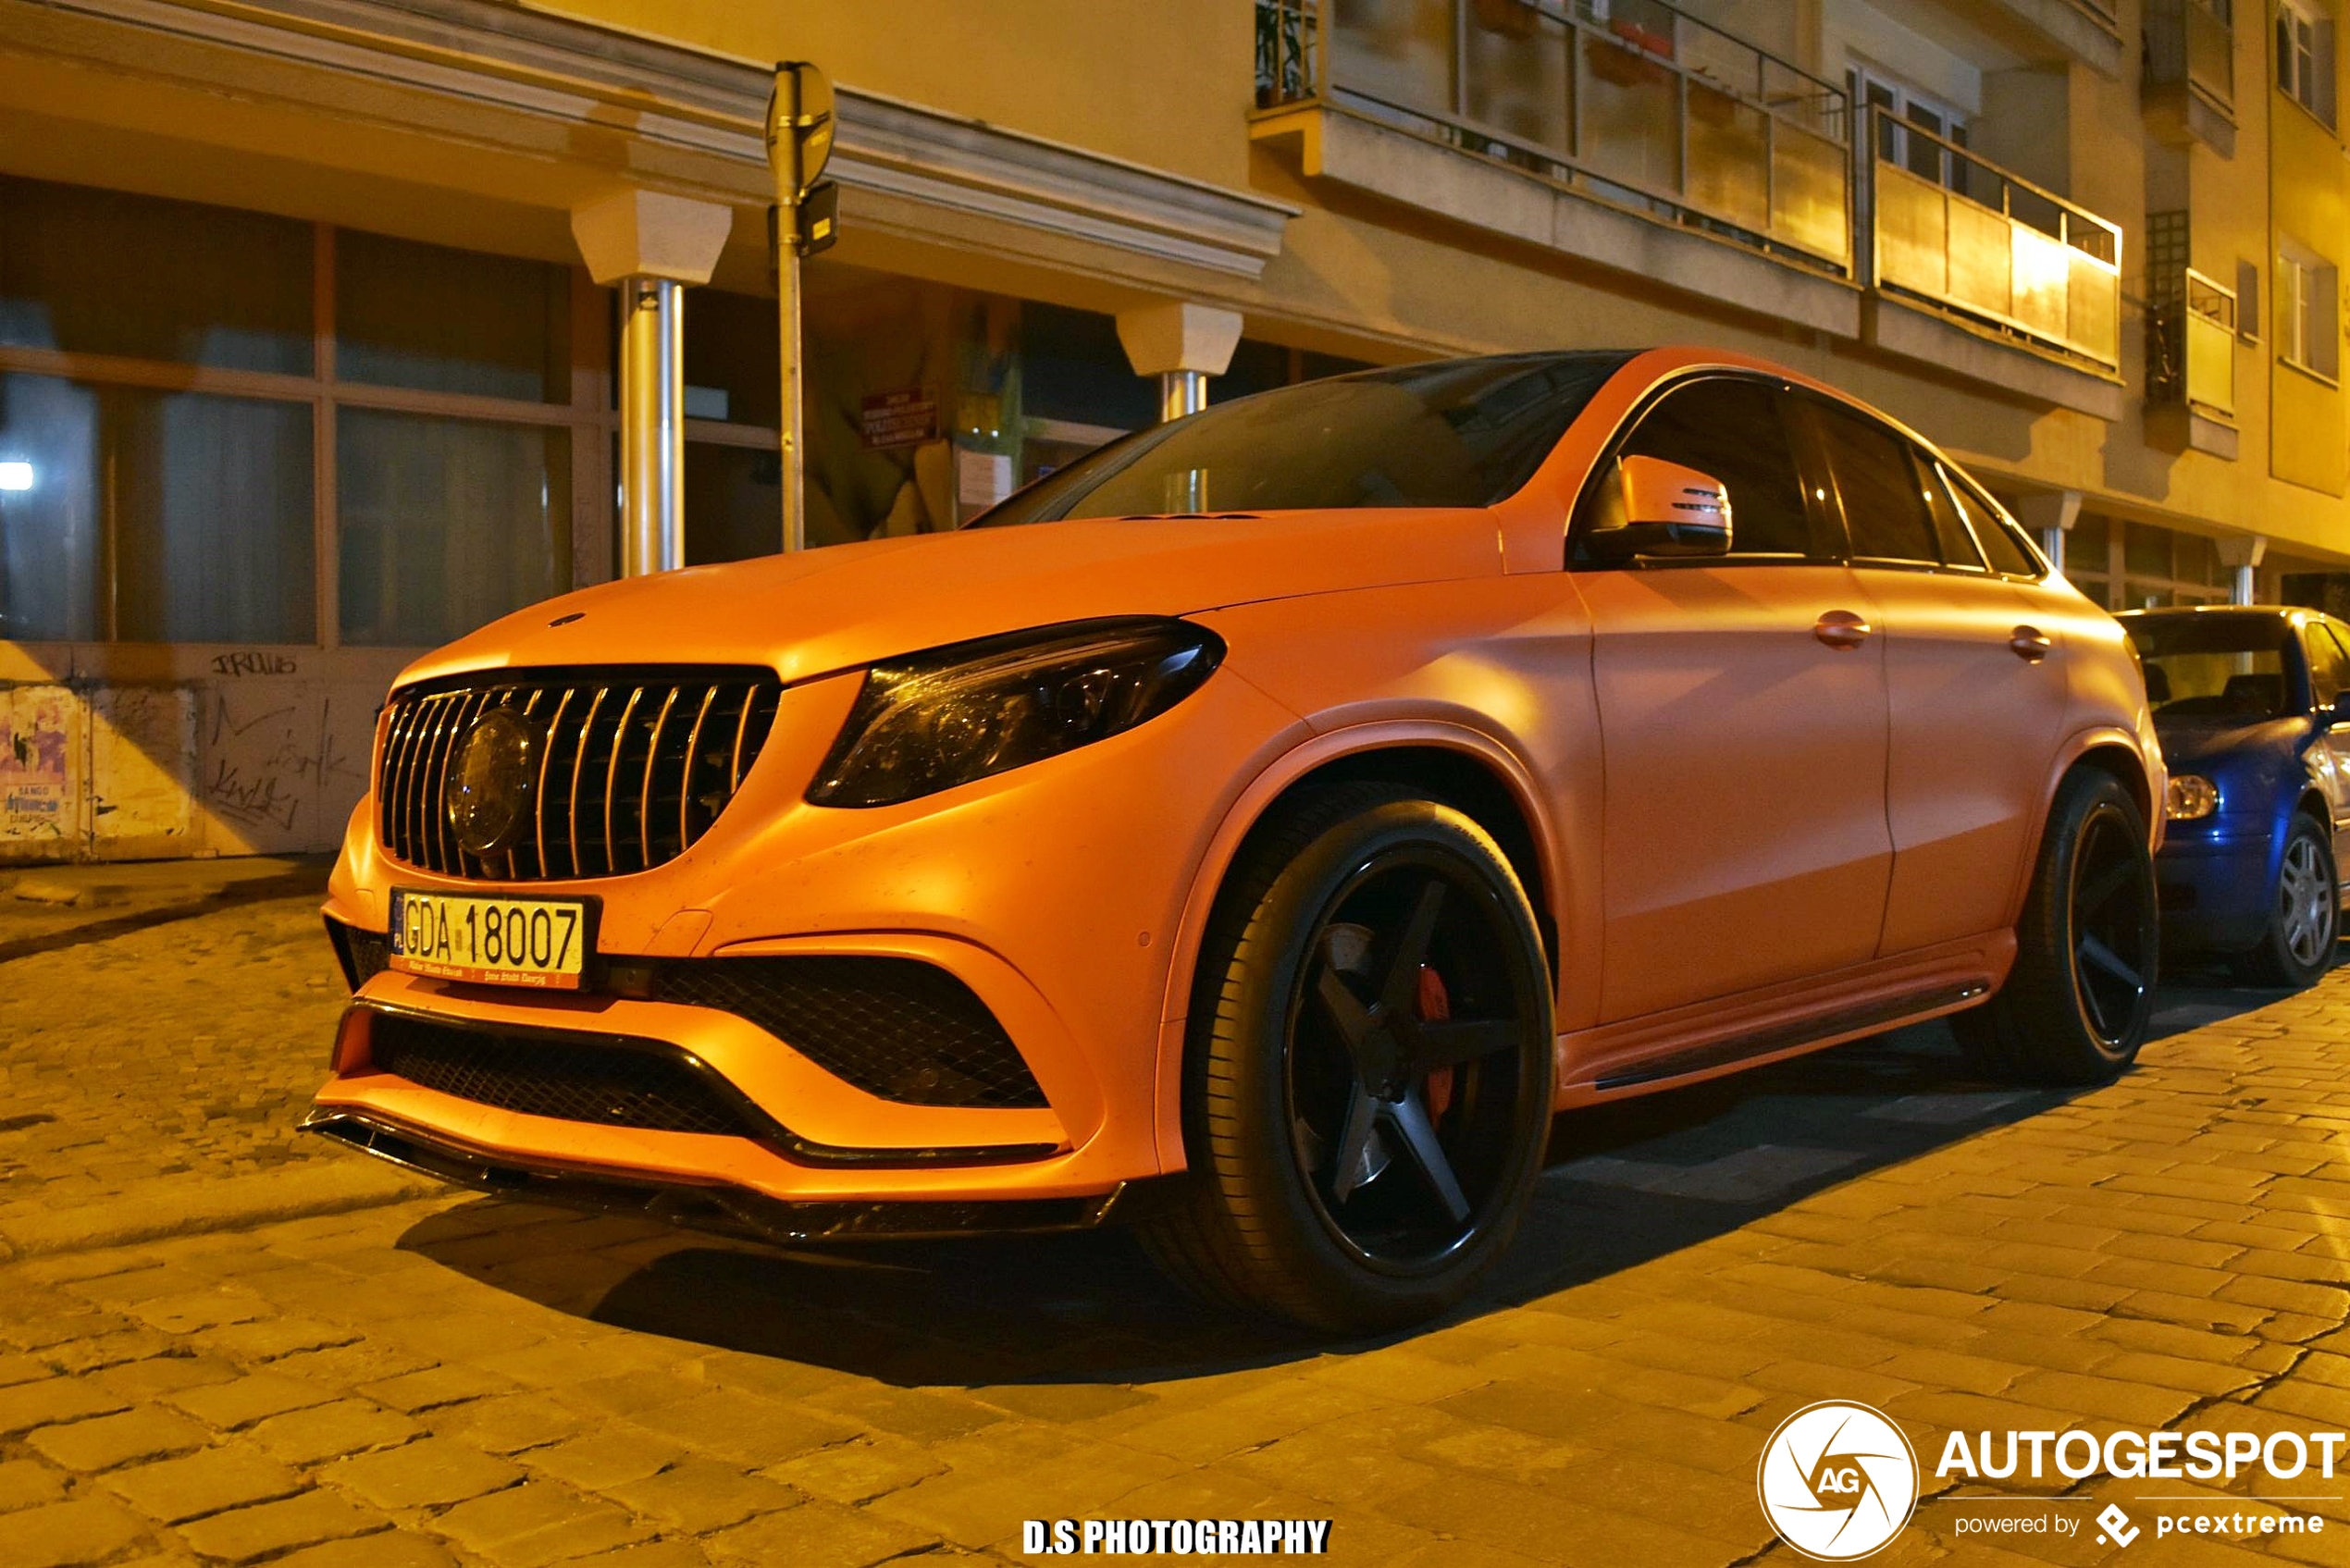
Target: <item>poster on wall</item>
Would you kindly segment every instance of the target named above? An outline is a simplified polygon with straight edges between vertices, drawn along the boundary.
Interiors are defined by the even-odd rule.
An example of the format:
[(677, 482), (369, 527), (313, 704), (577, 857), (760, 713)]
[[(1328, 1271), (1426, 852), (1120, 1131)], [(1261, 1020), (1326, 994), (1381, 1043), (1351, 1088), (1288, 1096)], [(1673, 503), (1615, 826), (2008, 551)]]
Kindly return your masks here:
[(68, 793), (68, 757), (72, 697), (63, 686), (22, 686), (0, 692), (0, 840), (48, 839), (70, 837), (76, 828)]
[(860, 439), (866, 448), (878, 450), (921, 444), (939, 438), (938, 405), (935, 398), (921, 386), (874, 393), (861, 398), (860, 413)]

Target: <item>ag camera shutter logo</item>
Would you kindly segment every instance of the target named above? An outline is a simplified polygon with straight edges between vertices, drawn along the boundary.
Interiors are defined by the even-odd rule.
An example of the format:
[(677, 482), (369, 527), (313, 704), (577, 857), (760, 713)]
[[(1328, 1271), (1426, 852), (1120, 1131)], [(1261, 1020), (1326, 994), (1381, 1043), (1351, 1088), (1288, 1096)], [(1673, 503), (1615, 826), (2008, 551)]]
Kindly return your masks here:
[(1898, 1426), (1881, 1413), (1863, 1404), (1830, 1401), (1809, 1405), (1784, 1420), (1766, 1443), (1758, 1471), (1758, 1495), (1765, 1515), (1782, 1539), (1803, 1555), (1823, 1562), (1846, 1562), (1866, 1557), (1890, 1542), (1907, 1524), (1918, 1499), (1919, 1471), (1914, 1451)]

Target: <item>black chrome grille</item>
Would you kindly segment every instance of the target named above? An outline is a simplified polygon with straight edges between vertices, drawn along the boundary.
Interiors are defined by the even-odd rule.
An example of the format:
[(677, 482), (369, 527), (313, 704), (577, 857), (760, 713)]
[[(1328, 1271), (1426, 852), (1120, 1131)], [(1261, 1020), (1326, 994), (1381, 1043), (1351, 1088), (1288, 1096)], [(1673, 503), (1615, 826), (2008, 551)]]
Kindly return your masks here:
[[(442, 874), (513, 882), (606, 876), (642, 870), (674, 858), (706, 833), (738, 789), (773, 723), (782, 687), (773, 673), (732, 669), (549, 671), (430, 684), (394, 698), (377, 782), (379, 839), (394, 859)], [(482, 712), (509, 707), (534, 720), (541, 734), (532, 821), (513, 848), (484, 858), (460, 847), (442, 813), (442, 793), (456, 744)]]
[(981, 999), (948, 971), (917, 959), (860, 955), (659, 960), (656, 994), (663, 1001), (701, 1006), (735, 1014), (773, 1033), (827, 1070), (872, 1094), (905, 1104), (975, 1108), (1043, 1107), (1046, 1098), (1007, 1033)]
[(371, 1022), (369, 1055), (374, 1066), (418, 1085), (466, 1100), (522, 1114), (640, 1130), (759, 1138), (778, 1131), (755, 1116), (709, 1068), (656, 1042), (580, 1040), (550, 1033), (512, 1035), (454, 1026), (404, 1015), (383, 1013)]

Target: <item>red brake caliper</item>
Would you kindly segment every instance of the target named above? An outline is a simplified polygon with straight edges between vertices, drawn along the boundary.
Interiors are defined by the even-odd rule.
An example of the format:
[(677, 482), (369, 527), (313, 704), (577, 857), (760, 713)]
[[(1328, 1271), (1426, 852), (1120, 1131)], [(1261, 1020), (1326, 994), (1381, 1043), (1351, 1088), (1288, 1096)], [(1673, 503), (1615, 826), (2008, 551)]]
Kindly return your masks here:
[[(1422, 965), (1418, 972), (1416, 1013), (1420, 1020), (1431, 1022), (1448, 1020), (1451, 1016), (1449, 994), (1441, 976), (1432, 966)], [(1424, 1081), (1424, 1094), (1431, 1121), (1441, 1121), (1452, 1100), (1455, 1069), (1449, 1065), (1430, 1071)]]

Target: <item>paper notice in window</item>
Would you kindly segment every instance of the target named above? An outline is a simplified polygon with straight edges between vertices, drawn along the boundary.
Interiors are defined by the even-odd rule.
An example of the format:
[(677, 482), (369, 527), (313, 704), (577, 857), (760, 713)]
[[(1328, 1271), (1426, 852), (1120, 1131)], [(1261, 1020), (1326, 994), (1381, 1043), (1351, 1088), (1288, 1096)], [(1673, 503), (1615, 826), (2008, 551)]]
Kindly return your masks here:
[(959, 450), (957, 455), (958, 499), (964, 506), (991, 507), (1006, 498), (1012, 490), (1012, 464), (1009, 455)]

